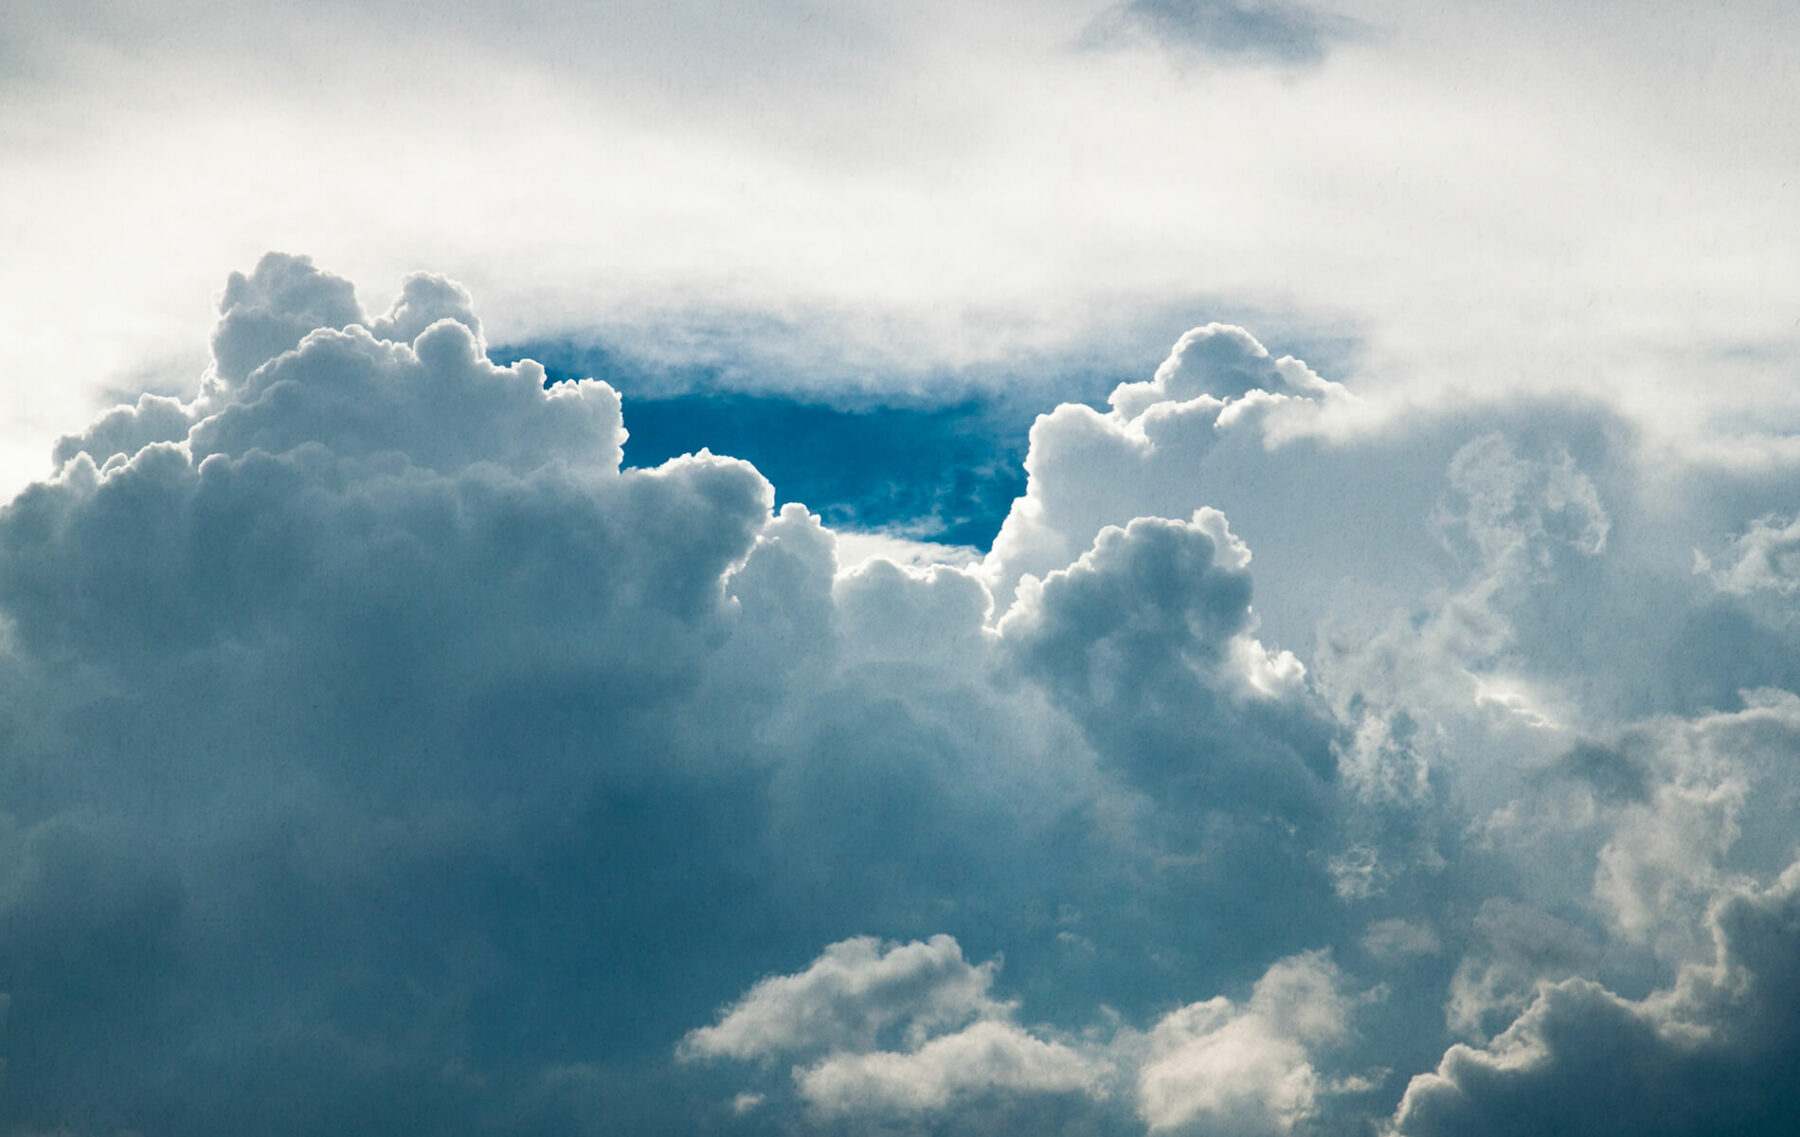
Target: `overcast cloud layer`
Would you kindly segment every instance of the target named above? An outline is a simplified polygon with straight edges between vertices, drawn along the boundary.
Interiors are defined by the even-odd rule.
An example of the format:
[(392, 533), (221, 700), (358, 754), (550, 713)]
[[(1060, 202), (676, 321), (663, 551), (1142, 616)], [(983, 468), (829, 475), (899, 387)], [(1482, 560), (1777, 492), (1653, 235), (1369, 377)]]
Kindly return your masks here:
[(381, 315), (305, 258), (271, 253), (223, 288), (207, 366), (179, 397), (144, 395), (56, 444), (56, 470), (0, 510), (0, 985), (7, 1003), (0, 1123), (15, 1134), (475, 1133), (1787, 1134), (1800, 1116), (1799, 633), (1792, 480), (1709, 464), (1672, 465), (1629, 417), (1590, 399), (1538, 399), (1345, 431), (1363, 396), (1236, 325), (1197, 326), (1099, 406), (1061, 404), (1031, 427), (1024, 488), (987, 552), (931, 563), (932, 545), (834, 532), (740, 459), (704, 452), (622, 469), (632, 404), (598, 379), (549, 383), (537, 363), (492, 364), (475, 300), (449, 278), (415, 273)]
[(1794, 86), (1800, 12), (1790, 3), (1419, 3), (1414, 0), (1006, 0), (983, 4), (784, 1), (758, 4), (456, 0), (431, 15), (389, 0), (252, 6), (205, 0), (70, 0), (0, 8), (0, 399), (0, 490), (46, 475), (44, 448), (123, 391), (185, 392), (220, 275), (271, 248), (303, 249), (371, 288), (426, 265), (478, 288), (497, 341), (597, 333), (675, 358), (731, 362), (739, 383), (765, 388), (918, 390), (1021, 381), (1051, 362), (1144, 359), (1188, 327), (1217, 319), (1253, 327), (1357, 384), (1373, 417), (1529, 392), (1583, 392), (1611, 401), (1658, 444), (1733, 465), (1792, 463), (1800, 248)]

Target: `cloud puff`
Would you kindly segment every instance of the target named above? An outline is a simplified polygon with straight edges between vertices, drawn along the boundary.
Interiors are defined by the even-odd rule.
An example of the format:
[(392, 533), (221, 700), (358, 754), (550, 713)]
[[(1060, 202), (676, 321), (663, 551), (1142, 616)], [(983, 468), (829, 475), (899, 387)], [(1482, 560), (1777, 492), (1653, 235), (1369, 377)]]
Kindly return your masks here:
[(1104, 1097), (1108, 1067), (1059, 1042), (1040, 1039), (1013, 1024), (988, 1020), (977, 1022), (957, 1032), (933, 1038), (911, 1053), (879, 1052), (833, 1055), (795, 1073), (800, 1096), (825, 1115), (911, 1113), (941, 1110), (959, 1097), (985, 1093), (1073, 1093)]
[(1340, 990), (1342, 978), (1336, 966), (1323, 954), (1309, 954), (1278, 962), (1258, 981), (1247, 1003), (1240, 1007), (1221, 997), (1183, 1007), (1161, 1019), (1146, 1035), (1147, 1056), (1136, 1077), (1138, 1111), (1152, 1132), (1175, 1130), (1223, 1134), (1290, 1133), (1316, 1113), (1320, 1097), (1333, 1088), (1316, 1071), (1310, 1059), (1315, 1051), (1343, 1041), (1349, 1030), (1349, 1018), (1355, 1002)]
[(1518, 1135), (1562, 1131), (1596, 1134), (1778, 1133), (1800, 1121), (1800, 1028), (1792, 1011), (1800, 994), (1800, 866), (1794, 866), (1767, 889), (1731, 890), (1713, 908), (1708, 922), (1715, 948), (1712, 962), (1687, 966), (1673, 986), (1636, 1001), (1622, 998), (1589, 980), (1570, 979), (1544, 988), (1526, 1011), (1488, 1047), (1452, 1046), (1435, 1072), (1413, 1078), (1393, 1123), (1396, 1134)]
[(212, 384), (229, 388), (243, 381), (258, 366), (294, 348), (304, 336), (317, 329), (339, 329), (365, 321), (351, 282), (316, 269), (308, 257), (271, 253), (264, 256), (249, 276), (233, 271), (218, 305), (221, 317), (212, 337), (213, 366), (209, 377)]
[(1331, 775), (1327, 726), (1310, 715), (1302, 666), (1290, 653), (1266, 651), (1253, 637), (1248, 550), (1232, 536), (1222, 514), (1205, 508), (1186, 521), (1144, 517), (1100, 531), (1091, 550), (1042, 581), (1030, 580), (998, 629), (1021, 668), (1076, 714), (1099, 751), (1123, 767), (1138, 785), (1155, 794), (1200, 794), (1216, 802), (1254, 806), (1274, 798), (1305, 796), (1307, 786)]
[(1698, 557), (1698, 570), (1707, 572), (1720, 590), (1741, 595), (1753, 595), (1760, 592), (1774, 592), (1785, 596), (1800, 591), (1800, 516), (1785, 521), (1778, 516), (1765, 516), (1752, 522), (1731, 544), (1731, 563), (1726, 567), (1714, 570), (1709, 560), (1703, 556)]
[(1350, 398), (1341, 386), (1322, 380), (1291, 356), (1273, 360), (1265, 348), (1241, 328), (1214, 323), (1185, 334), (1149, 382), (1119, 384), (1105, 415), (1078, 404), (1064, 404), (1038, 419), (1031, 429), (1025, 494), (1015, 501), (982, 569), (1004, 613), (1024, 575), (1040, 576), (1069, 564), (1106, 525), (1124, 526), (1136, 517), (1186, 518), (1211, 503), (1202, 463), (1220, 439), (1236, 432), (1270, 444), (1302, 428), (1324, 404)]
[(986, 1093), (1083, 1093), (1104, 1097), (1109, 1065), (1058, 1042), (1038, 1037), (1009, 1021), (1015, 1006), (994, 1000), (988, 994), (999, 963), (967, 964), (955, 938), (939, 934), (924, 942), (885, 945), (866, 936), (830, 945), (804, 972), (764, 979), (724, 1012), (717, 1024), (692, 1031), (681, 1044), (683, 1057), (754, 1059), (796, 1052), (824, 1053), (809, 1065), (794, 1067), (793, 1077), (800, 1096), (824, 1116), (858, 1113), (910, 1114), (943, 1109), (955, 1098)]
[[(1571, 1040), (1610, 1038), (1696, 1096), (1728, 1084), (1781, 1120), (1794, 1040), (1785, 1030), (1800, 696), (1751, 688), (1725, 709), (1584, 707), (1583, 667), (1629, 669), (1654, 653), (1582, 617), (1647, 580), (1670, 607), (1743, 603), (1691, 574), (1683, 518), (1631, 492), (1630, 468), (1539, 414), (1349, 441), (1317, 432), (1347, 393), (1223, 324), (1187, 334), (1152, 379), (1118, 386), (1107, 411), (1061, 406), (1032, 430), (1028, 487), (985, 559), (915, 564), (862, 555), (747, 463), (700, 450), (646, 469), (620, 468), (628, 407), (609, 385), (489, 361), (470, 297), (452, 281), (417, 273), (381, 316), (305, 259), (273, 255), (226, 288), (212, 367), (189, 399), (144, 396), (58, 444), (59, 471), (0, 509), (0, 977), (10, 1054), (0, 1125), (26, 1132), (527, 1133), (795, 1131), (1365, 1133), (1398, 1107), (1403, 1131), (1486, 1124), (1586, 1061)], [(1264, 613), (1266, 591), (1302, 596), (1284, 611), (1335, 617), (1319, 639)], [(1782, 588), (1757, 587), (1763, 632), (1783, 644)], [(1257, 562), (1213, 498), (1259, 534)], [(1383, 502), (1380, 526), (1355, 509), (1363, 492)], [(1346, 564), (1383, 579), (1358, 590)]]
[[(717, 1024), (690, 1032), (682, 1045), (683, 1057), (768, 1058), (776, 1054), (826, 1052), (791, 1072), (797, 1092), (822, 1117), (927, 1114), (979, 1095), (1065, 1094), (1104, 1104), (1120, 1083), (1130, 1087), (1129, 1104), (1152, 1132), (1288, 1133), (1314, 1117), (1324, 1096), (1368, 1087), (1361, 1079), (1329, 1080), (1313, 1064), (1351, 1038), (1351, 1014), (1368, 999), (1347, 994), (1342, 973), (1323, 951), (1279, 960), (1265, 971), (1242, 1006), (1222, 996), (1167, 1012), (1144, 1034), (1115, 1025), (1109, 1040), (1093, 1027), (1077, 1045), (1020, 1027), (1011, 1020), (1017, 1005), (993, 1001), (987, 993), (998, 965), (970, 966), (951, 937), (900, 945), (861, 938), (832, 945), (803, 972), (764, 979), (722, 1013)], [(883, 1028), (905, 1024), (884, 1046), (879, 1038)]]
[(978, 1017), (1003, 1013), (1006, 1008), (987, 997), (998, 963), (967, 964), (954, 937), (938, 935), (925, 942), (885, 945), (867, 936), (832, 944), (803, 973), (766, 978), (723, 1014), (718, 1024), (691, 1032), (683, 1043), (685, 1053), (695, 1057), (756, 1058), (793, 1050), (874, 1048), (886, 1029), (897, 1025), (915, 1048), (926, 1036)]

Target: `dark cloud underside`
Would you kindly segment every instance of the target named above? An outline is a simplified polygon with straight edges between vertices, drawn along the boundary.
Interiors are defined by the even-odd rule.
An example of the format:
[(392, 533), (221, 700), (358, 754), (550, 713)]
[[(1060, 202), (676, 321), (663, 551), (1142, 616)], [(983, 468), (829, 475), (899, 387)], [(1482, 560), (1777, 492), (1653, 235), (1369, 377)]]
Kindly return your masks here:
[[(1792, 1131), (1800, 1050), (1800, 869), (1793, 866), (1800, 738), (1792, 514), (1729, 512), (1730, 475), (1693, 476), (1687, 506), (1654, 493), (1637, 440), (1594, 407), (1532, 403), (1335, 439), (1326, 427), (1359, 409), (1355, 393), (1226, 323), (1188, 331), (1152, 375), (1035, 417), (1022, 439), (1001, 403), (840, 407), (746, 392), (630, 390), (489, 349), (469, 295), (449, 279), (418, 273), (382, 315), (304, 258), (272, 254), (224, 289), (211, 366), (192, 401), (149, 395), (58, 443), (59, 471), (0, 508), (0, 981), (7, 1003), (0, 1131), (23, 1134), (1009, 1134), (1727, 1133), (1771, 1137)], [(853, 562), (827, 520), (992, 544), (974, 565)]]

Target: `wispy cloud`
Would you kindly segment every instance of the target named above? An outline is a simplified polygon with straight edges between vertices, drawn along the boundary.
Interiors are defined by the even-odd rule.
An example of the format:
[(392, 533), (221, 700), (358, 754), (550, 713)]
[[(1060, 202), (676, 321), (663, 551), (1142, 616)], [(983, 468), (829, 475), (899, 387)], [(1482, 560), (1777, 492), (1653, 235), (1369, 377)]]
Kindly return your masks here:
[(1368, 28), (1358, 21), (1317, 8), (1289, 3), (1230, 0), (1128, 0), (1102, 12), (1088, 25), (1079, 42), (1089, 48), (1116, 48), (1140, 45), (1162, 48), (1179, 59), (1203, 59), (1221, 63), (1272, 64), (1297, 67), (1321, 64), (1336, 46), (1367, 36)]

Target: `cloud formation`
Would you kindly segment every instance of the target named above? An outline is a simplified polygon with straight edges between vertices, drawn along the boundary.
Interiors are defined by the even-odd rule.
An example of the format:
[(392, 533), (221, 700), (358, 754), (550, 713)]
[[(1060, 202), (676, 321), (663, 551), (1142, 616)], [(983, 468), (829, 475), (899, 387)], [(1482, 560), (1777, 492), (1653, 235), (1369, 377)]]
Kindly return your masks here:
[(1084, 33), (1083, 42), (1093, 46), (1116, 46), (1139, 38), (1174, 53), (1218, 61), (1299, 66), (1320, 64), (1337, 43), (1358, 37), (1364, 29), (1356, 22), (1314, 7), (1263, 0), (1129, 0), (1102, 11)]
[(1674, 985), (1637, 1001), (1621, 998), (1591, 980), (1571, 979), (1545, 987), (1506, 1032), (1484, 1048), (1452, 1046), (1435, 1072), (1412, 1080), (1394, 1122), (1397, 1134), (1528, 1134), (1559, 1128), (1594, 1134), (1778, 1133), (1800, 1118), (1800, 1095), (1796, 1095), (1797, 1039), (1793, 1011), (1800, 984), (1800, 867), (1790, 867), (1766, 889), (1731, 890), (1715, 904), (1707, 920), (1715, 948), (1711, 962), (1683, 967)]
[(1312, 954), (1279, 961), (1257, 982), (1246, 1005), (1239, 1007), (1220, 997), (1173, 1011), (1151, 1029), (1146, 1039), (1148, 1056), (1137, 1076), (1138, 1111), (1153, 1133), (1175, 1130), (1225, 1134), (1290, 1133), (1316, 1116), (1320, 1097), (1334, 1088), (1319, 1076), (1312, 1063), (1314, 1051), (1345, 1040), (1353, 1003), (1341, 990), (1340, 971), (1324, 955)]
[[(1759, 486), (1697, 481), (1688, 499), (1653, 494), (1632, 435), (1563, 405), (1335, 435), (1319, 423), (1353, 395), (1230, 325), (1196, 327), (1149, 378), (1041, 415), (1030, 433), (1025, 485), (988, 552), (939, 564), (847, 555), (856, 545), (743, 461), (700, 449), (642, 469), (621, 465), (631, 406), (607, 383), (491, 361), (469, 293), (447, 278), (415, 273), (381, 316), (305, 258), (273, 254), (225, 287), (208, 367), (184, 397), (146, 394), (57, 443), (57, 471), (0, 509), (0, 983), (8, 1008), (0, 1128), (81, 1134), (374, 1133), (1185, 1133), (1785, 1132), (1794, 1117), (1795, 771), (1800, 701), (1782, 679), (1800, 647), (1779, 578), (1784, 523)], [(1694, 669), (1751, 633), (1750, 685), (1698, 699)], [(1693, 549), (1725, 547), (1727, 568), (1694, 572)]]
[(1040, 1038), (1010, 1021), (1014, 1006), (987, 995), (999, 964), (968, 965), (953, 937), (939, 935), (926, 942), (884, 945), (865, 937), (832, 945), (801, 974), (765, 978), (722, 1014), (719, 1023), (692, 1031), (682, 1043), (683, 1057), (753, 1059), (783, 1055), (816, 1056), (792, 1071), (799, 1095), (819, 1115), (904, 1115), (943, 1110), (957, 1099), (980, 1094), (1083, 1093), (1104, 1097), (1111, 1070), (1105, 1059), (1087, 1056), (1058, 1041)]

